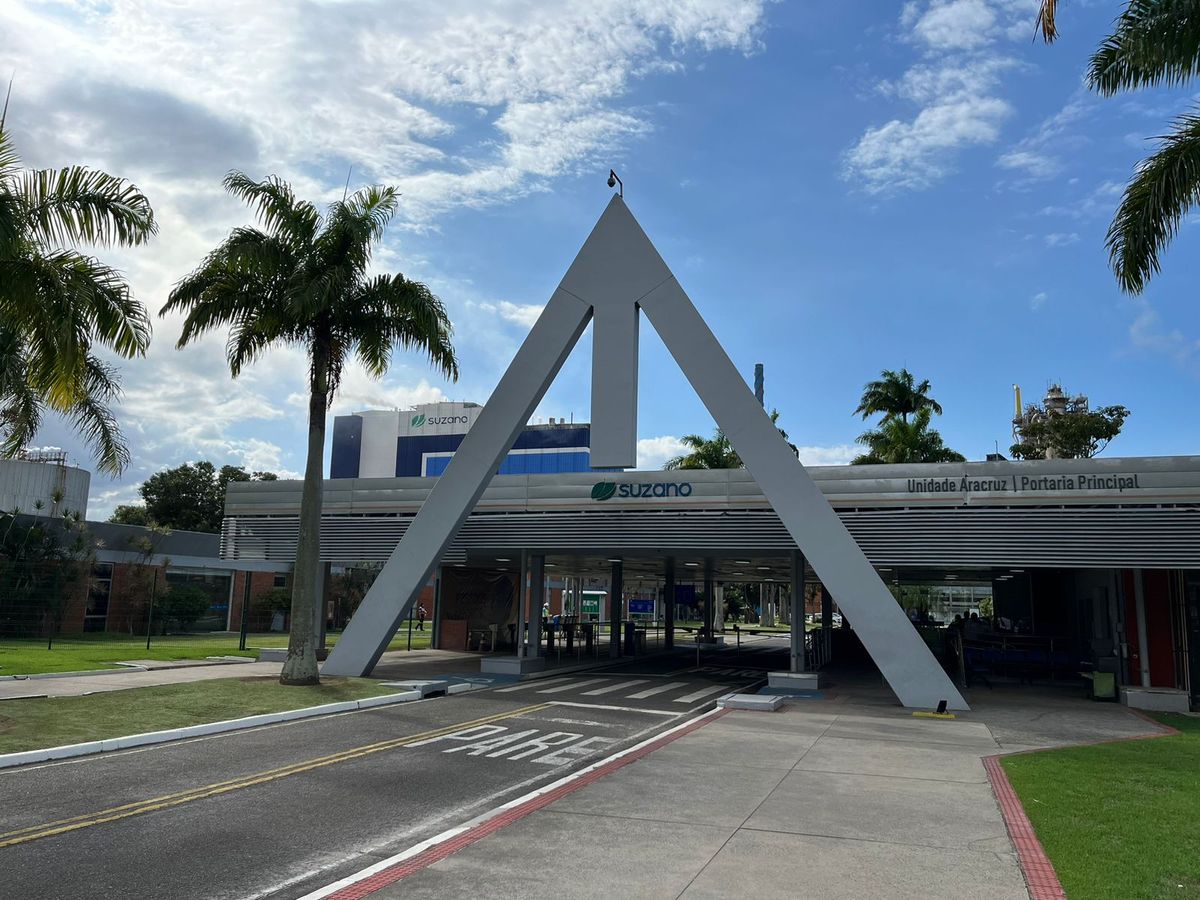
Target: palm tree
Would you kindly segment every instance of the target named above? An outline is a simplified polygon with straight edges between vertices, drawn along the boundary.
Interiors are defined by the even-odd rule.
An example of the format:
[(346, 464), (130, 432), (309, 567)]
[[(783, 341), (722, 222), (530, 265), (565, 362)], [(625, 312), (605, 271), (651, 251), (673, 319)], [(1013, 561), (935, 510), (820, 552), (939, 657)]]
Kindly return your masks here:
[(926, 407), (916, 412), (912, 421), (886, 416), (877, 429), (864, 432), (856, 441), (868, 447), (868, 452), (853, 459), (852, 465), (958, 462), (966, 461), (964, 456), (946, 447), (940, 434), (929, 427), (932, 415), (932, 408)]
[[(699, 435), (693, 434), (684, 436), (679, 440), (692, 451), (667, 460), (662, 467), (666, 470), (691, 469), (730, 469), (743, 468), (744, 464), (739, 455), (721, 429), (717, 428), (712, 439), (706, 439)], [(770, 414), (771, 421), (792, 450), (798, 457), (798, 447), (790, 442), (787, 432), (776, 425), (781, 413), (774, 408)]]
[(157, 231), (149, 201), (136, 187), (119, 178), (83, 167), (24, 171), (0, 115), (0, 456), (13, 457), (33, 439), (48, 408), (67, 417), (94, 451), (99, 469), (117, 475), (128, 464), (129, 455), (109, 406), (120, 392), (116, 370), (99, 358), (97, 351), (106, 350), (125, 358), (144, 355), (151, 336), (148, 316), (118, 271), (73, 248), (77, 244), (133, 246), (145, 243)]
[(314, 609), (320, 573), (319, 533), (322, 499), (322, 466), (327, 410), (352, 353), (375, 378), (385, 374), (395, 347), (424, 350), (434, 368), (456, 380), (459, 366), (450, 340), (451, 325), (443, 304), (426, 286), (399, 275), (368, 275), (372, 252), (396, 210), (399, 196), (392, 187), (369, 187), (329, 206), (323, 216), (311, 202), (297, 200), (289, 184), (273, 176), (259, 183), (239, 172), (231, 172), (224, 180), (225, 189), (254, 208), (262, 228), (239, 227), (174, 288), (160, 314), (176, 310), (187, 312), (178, 346), (182, 348), (209, 331), (228, 326), (227, 359), (233, 378), (274, 345), (302, 346), (307, 351), (310, 400), (306, 467), (301, 505), (288, 653), (281, 675), (282, 684), (313, 684), (319, 682), (315, 649)]
[(908, 416), (926, 409), (941, 416), (943, 408), (928, 395), (931, 386), (928, 379), (916, 385), (914, 377), (905, 367), (898, 372), (883, 369), (881, 379), (867, 383), (864, 387), (860, 403), (854, 412), (865, 420), (872, 415), (884, 413), (884, 424), (898, 416), (903, 423), (908, 423)]
[(743, 461), (719, 427), (711, 440), (696, 434), (685, 435), (679, 440), (691, 451), (668, 460), (664, 464), (665, 470), (692, 469), (735, 469), (743, 467)]
[[(1200, 201), (1200, 113), (1181, 114), (1152, 155), (1140, 163), (1128, 184), (1107, 233), (1106, 245), (1119, 286), (1130, 294), (1140, 294), (1160, 268), (1160, 258), (1189, 210)], [(1200, 71), (1200, 19), (1192, 0), (1130, 0), (1113, 30), (1090, 59), (1087, 85), (1108, 98), (1122, 91), (1164, 84), (1174, 86), (1190, 82)], [(1037, 21), (1047, 44), (1058, 36), (1055, 24), (1056, 0), (1042, 0)]]

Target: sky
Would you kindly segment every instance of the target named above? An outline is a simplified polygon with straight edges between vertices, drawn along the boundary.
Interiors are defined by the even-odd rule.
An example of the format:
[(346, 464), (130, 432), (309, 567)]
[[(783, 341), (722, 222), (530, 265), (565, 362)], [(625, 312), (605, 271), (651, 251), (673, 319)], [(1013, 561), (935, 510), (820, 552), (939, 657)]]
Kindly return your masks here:
[[(1060, 8), (1061, 41), (1048, 47), (1034, 37), (1035, 0), (840, 0), (836, 3), (741, 0), (322, 0), (284, 4), (222, 0), (8, 0), (0, 6), (0, 73), (14, 75), (8, 126), (28, 166), (87, 164), (132, 180), (150, 196), (161, 231), (146, 247), (94, 251), (126, 272), (135, 295), (156, 317), (148, 356), (119, 364), (125, 393), (117, 411), (134, 459), (119, 479), (93, 473), (88, 518), (103, 518), (157, 469), (201, 459), (298, 476), (304, 465), (306, 399), (303, 351), (282, 347), (231, 381), (221, 334), (176, 351), (181, 318), (156, 316), (173, 286), (251, 212), (222, 192), (221, 177), (231, 169), (289, 179), (301, 196), (324, 204), (368, 183), (396, 185), (401, 207), (373, 265), (430, 284), (452, 316), (462, 377), (448, 384), (414, 354), (398, 353), (381, 382), (351, 366), (330, 414), (447, 399), (484, 402), (609, 199), (608, 168), (622, 176), (627, 203), (746, 378), (764, 363), (767, 401), (809, 465), (847, 463), (866, 424), (852, 414), (864, 384), (884, 369), (910, 368), (945, 409), (936, 424), (948, 444), (973, 460), (1010, 445), (1014, 383), (1033, 401), (1052, 383), (1133, 412), (1106, 456), (1195, 453), (1200, 423), (1183, 413), (1200, 384), (1200, 314), (1192, 301), (1200, 233), (1188, 220), (1144, 296), (1122, 295), (1108, 267), (1103, 237), (1123, 186), (1172, 118), (1192, 107), (1191, 91), (1159, 88), (1105, 99), (1085, 89), (1085, 65), (1123, 3), (1075, 0)], [(679, 449), (679, 435), (712, 432), (712, 420), (647, 323), (641, 333), (639, 468), (655, 468)], [(586, 334), (542, 402), (536, 417), (589, 418), (590, 342)], [(61, 421), (49, 420), (37, 439), (91, 468), (89, 452)]]

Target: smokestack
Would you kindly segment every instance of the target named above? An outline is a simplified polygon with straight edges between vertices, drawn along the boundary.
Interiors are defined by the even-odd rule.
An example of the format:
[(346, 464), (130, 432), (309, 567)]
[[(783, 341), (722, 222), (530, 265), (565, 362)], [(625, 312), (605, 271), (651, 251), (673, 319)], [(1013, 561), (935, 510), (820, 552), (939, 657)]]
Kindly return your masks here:
[(754, 371), (754, 391), (756, 400), (759, 402), (760, 406), (764, 406), (764, 365), (761, 363), (756, 363)]

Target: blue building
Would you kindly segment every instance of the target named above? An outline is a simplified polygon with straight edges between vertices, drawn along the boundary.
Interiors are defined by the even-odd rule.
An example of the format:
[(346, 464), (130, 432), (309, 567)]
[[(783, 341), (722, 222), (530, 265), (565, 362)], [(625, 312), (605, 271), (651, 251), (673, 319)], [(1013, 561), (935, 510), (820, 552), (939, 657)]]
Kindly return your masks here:
[[(330, 478), (437, 476), (443, 472), (482, 409), (478, 403), (443, 402), (419, 405), (407, 410), (372, 410), (334, 418)], [(546, 474), (590, 471), (590, 424), (567, 424), (550, 418), (548, 424), (527, 426), (498, 470), (498, 474)]]

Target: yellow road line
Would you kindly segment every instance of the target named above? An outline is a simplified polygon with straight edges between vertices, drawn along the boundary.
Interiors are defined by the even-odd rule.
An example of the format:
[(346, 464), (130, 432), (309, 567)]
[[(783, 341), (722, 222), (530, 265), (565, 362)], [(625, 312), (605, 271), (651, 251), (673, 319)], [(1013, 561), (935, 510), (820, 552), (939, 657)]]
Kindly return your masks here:
[(551, 704), (542, 703), (447, 726), (441, 728), (366, 745), (222, 782), (207, 785), (52, 822), (29, 826), (0, 834), (0, 849), (27, 842), (183, 804), (270, 782), (289, 776), (443, 736), (465, 729), (527, 714), (548, 708)]

